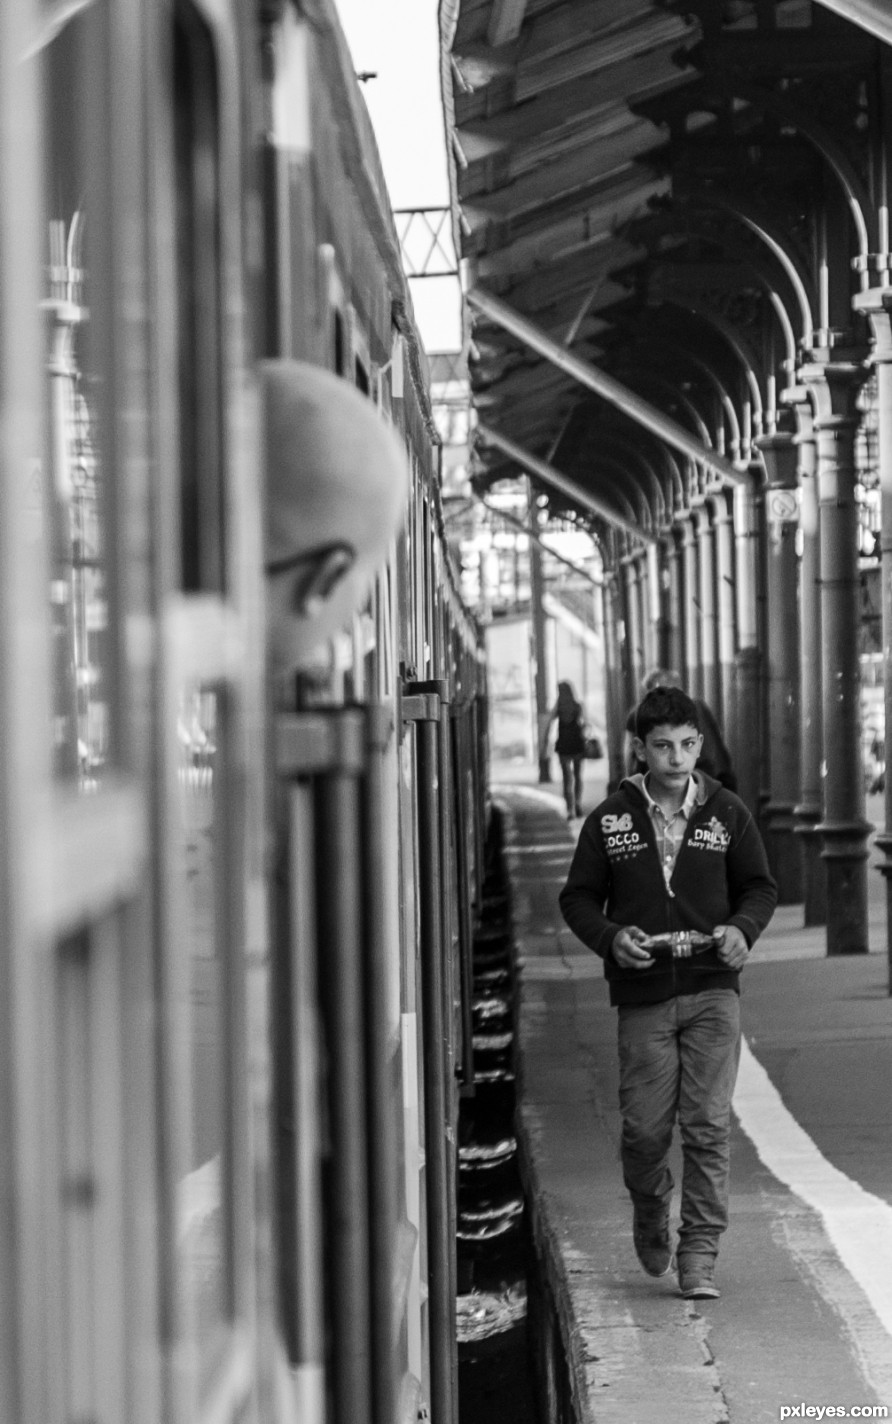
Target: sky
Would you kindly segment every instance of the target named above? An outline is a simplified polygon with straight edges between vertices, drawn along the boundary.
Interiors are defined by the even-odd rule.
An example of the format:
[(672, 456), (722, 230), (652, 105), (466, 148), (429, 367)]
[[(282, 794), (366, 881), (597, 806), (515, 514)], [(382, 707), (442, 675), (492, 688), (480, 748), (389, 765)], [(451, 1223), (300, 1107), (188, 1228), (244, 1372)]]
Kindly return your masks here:
[[(360, 85), (377, 138), (393, 208), (448, 207), (449, 197), (445, 142), (440, 90), (438, 0), (335, 0), (357, 73), (372, 71), (377, 76)], [(429, 351), (458, 349), (461, 345), (459, 289), (454, 278), (417, 280), (411, 283), (413, 303), (424, 346)]]

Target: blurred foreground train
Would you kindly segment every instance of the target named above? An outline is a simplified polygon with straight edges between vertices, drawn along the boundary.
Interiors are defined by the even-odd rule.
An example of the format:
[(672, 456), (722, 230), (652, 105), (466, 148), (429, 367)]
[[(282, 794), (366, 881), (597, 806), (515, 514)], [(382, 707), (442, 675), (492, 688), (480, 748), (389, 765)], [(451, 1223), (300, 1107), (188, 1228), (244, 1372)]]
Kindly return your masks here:
[[(438, 439), (378, 158), (331, 0), (22, 0), (0, 7), (0, 568), (3, 920), (0, 1055), (0, 1419), (18, 1424), (221, 1424), (225, 1421), (378, 1424), (429, 1417), (452, 1424), (453, 1398), (457, 1095), (471, 1074), (471, 947), (482, 900), (485, 829), (485, 685), (479, 633), (456, 593), (438, 505)], [(267, 538), (269, 488), (288, 516)]]

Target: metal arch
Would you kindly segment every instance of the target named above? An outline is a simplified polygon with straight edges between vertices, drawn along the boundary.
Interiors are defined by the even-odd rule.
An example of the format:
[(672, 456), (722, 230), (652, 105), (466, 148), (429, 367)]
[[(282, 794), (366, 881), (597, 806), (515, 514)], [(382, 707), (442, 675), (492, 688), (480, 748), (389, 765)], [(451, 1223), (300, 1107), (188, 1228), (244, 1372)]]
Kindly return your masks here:
[(821, 123), (802, 111), (801, 107), (787, 96), (777, 94), (744, 84), (735, 86), (734, 93), (745, 99), (761, 112), (768, 112), (796, 129), (816, 150), (837, 178), (845, 193), (858, 236), (862, 257), (867, 257), (870, 243), (865, 213), (869, 214), (876, 235), (878, 217), (876, 206), (845, 153)]
[[(810, 308), (817, 298), (807, 274), (794, 265), (793, 272), (784, 249), (775, 248), (773, 234), (766, 236), (735, 208), (729, 195), (721, 193), (722, 201), (715, 203), (716, 189), (702, 190), (689, 187), (676, 201), (694, 221), (698, 213), (718, 212), (753, 231), (761, 244), (756, 253), (742, 245), (740, 238), (732, 231), (702, 234), (696, 221), (692, 222), (692, 233), (685, 238), (689, 244), (691, 235), (704, 236), (748, 270), (772, 303), (781, 326), (792, 371), (796, 360), (796, 341), (789, 309), (791, 295), (803, 321), (803, 342), (812, 330)], [(790, 288), (789, 296), (784, 296), (778, 285), (776, 275), (770, 268), (767, 252), (771, 252)], [(681, 234), (685, 230), (669, 225), (668, 220), (660, 230)], [(659, 264), (667, 270), (671, 270), (671, 261), (667, 258)], [(644, 219), (644, 226), (650, 225), (654, 219)]]
[[(660, 488), (662, 500), (664, 522), (672, 516), (673, 495), (667, 495), (660, 483), (660, 478), (649, 453), (641, 450), (640, 446), (631, 444), (631, 429), (635, 429), (634, 424), (613, 421), (607, 429), (609, 439), (614, 443), (635, 454), (651, 471)], [(679, 502), (684, 503), (685, 483), (679, 463), (680, 455), (654, 437), (650, 437), (649, 449), (664, 466), (666, 484)], [(693, 463), (686, 459), (686, 465)]]
[[(608, 441), (611, 445), (620, 447), (625, 456), (631, 457), (647, 474), (654, 482), (660, 504), (662, 518), (666, 517), (671, 500), (663, 486), (676, 486), (678, 491), (683, 492), (684, 483), (678, 465), (679, 454), (647, 430), (628, 418), (623, 419), (623, 412), (613, 410), (608, 421), (601, 421), (598, 426), (597, 439)], [(592, 409), (585, 401), (576, 406), (577, 417), (582, 416)], [(663, 481), (657, 467), (662, 466)]]
[[(783, 362), (776, 362), (773, 368), (765, 366), (763, 373), (767, 379), (778, 366), (788, 373), (796, 368), (796, 347), (795, 336), (785, 302), (766, 274), (759, 270), (759, 266), (748, 261), (746, 265), (762, 295), (770, 305), (777, 321), (779, 337), (785, 354)], [(707, 322), (712, 321), (714, 317), (730, 326), (731, 322), (710, 306), (696, 305), (684, 302), (684, 289), (677, 295), (670, 286), (662, 300), (681, 306), (685, 306)], [(747, 363), (753, 368), (756, 368), (755, 353)], [(671, 266), (667, 265), (667, 270), (671, 271)]]
[[(623, 501), (628, 507), (632, 521), (641, 519), (641, 527), (655, 535), (657, 524), (649, 504), (647, 492), (641, 481), (627, 464), (604, 449), (591, 457), (590, 466), (593, 483), (602, 489), (609, 489), (616, 498)], [(605, 478), (599, 476), (612, 475), (616, 478)]]
[[(789, 306), (795, 301), (802, 324), (802, 342), (806, 343), (815, 327), (810, 311), (816, 302), (816, 293), (808, 274), (789, 254), (774, 233), (766, 230), (761, 216), (745, 215), (725, 189), (689, 189), (675, 199), (677, 205), (691, 220), (691, 231), (671, 224), (671, 214), (663, 214), (663, 220), (645, 217), (637, 241), (644, 241), (644, 231), (658, 222), (658, 232), (682, 235), (689, 246), (692, 235), (701, 236), (747, 269), (773, 305), (787, 346), (788, 360), (795, 366), (797, 347)], [(755, 234), (760, 244), (757, 253), (745, 247), (735, 232), (703, 232), (695, 218), (718, 211)], [(789, 286), (789, 295), (784, 295), (769, 264), (768, 253), (772, 254)], [(671, 270), (671, 263), (667, 258), (660, 265)]]
[(741, 448), (741, 428), (736, 408), (732, 399), (722, 382), (706, 361), (696, 355), (683, 345), (678, 345), (676, 349), (680, 358), (688, 363), (692, 369), (711, 389), (717, 403), (718, 408), (724, 415), (730, 430), (732, 448), (739, 452)]
[(730, 214), (744, 224), (764, 243), (777, 259), (786, 273), (796, 296), (803, 328), (801, 343), (806, 346), (814, 333), (813, 306), (817, 299), (809, 274), (800, 271), (799, 266), (785, 248), (780, 236), (775, 233), (763, 214), (750, 211), (725, 189), (711, 188), (703, 196), (711, 206)]
[[(753, 401), (754, 409), (761, 425), (764, 410), (761, 392), (755, 372), (755, 359), (747, 352), (746, 345), (732, 324), (719, 314), (697, 306), (683, 308), (694, 313), (698, 318), (714, 328), (730, 347), (740, 366), (746, 383)], [(738, 471), (738, 483), (745, 483), (745, 477)], [(667, 305), (683, 305), (677, 302), (667, 302)]]
[(669, 483), (674, 495), (667, 502), (667, 519), (670, 523), (675, 516), (674, 510), (684, 505), (684, 477), (675, 454), (664, 447), (663, 454), (667, 466)]
[(638, 367), (641, 381), (660, 390), (684, 409), (699, 432), (701, 438), (710, 449), (717, 449), (716, 442), (705, 419), (692, 400), (685, 392), (681, 391), (664, 375), (658, 370), (645, 362), (640, 362)]
[(669, 444), (699, 463), (705, 464), (728, 484), (739, 484), (743, 477), (731, 464), (610, 375), (568, 351), (518, 312), (484, 289), (477, 287), (467, 293), (467, 302), (481, 313), (502, 326), (535, 351)]
[[(632, 443), (624, 439), (615, 424), (597, 430), (598, 449), (592, 463), (602, 461), (632, 481), (643, 498), (653, 528), (658, 529), (665, 514), (665, 497), (657, 475), (646, 455)], [(655, 502), (658, 507), (652, 507), (646, 484), (652, 485), (656, 497)]]
[(476, 438), (486, 445), (499, 449), (518, 465), (545, 483), (559, 490), (571, 499), (603, 520), (644, 543), (654, 542), (656, 536), (642, 529), (640, 525), (626, 518), (587, 490), (578, 481), (567, 476), (491, 427), (477, 423)]
[(773, 289), (769, 289), (769, 298), (776, 312), (784, 337), (784, 341), (787, 353), (786, 362), (786, 387), (791, 387), (795, 383), (796, 350), (795, 335), (785, 306), (779, 295)]
[(740, 423), (734, 403), (730, 395), (717, 375), (702, 358), (698, 357), (691, 353), (686, 353), (687, 357), (691, 364), (713, 388), (730, 426), (732, 445), (740, 452), (742, 448), (742, 439)]
[[(731, 434), (732, 447), (739, 452), (741, 448), (741, 429), (737, 410), (724, 382), (704, 358), (696, 353), (684, 338), (677, 335), (671, 339), (663, 331), (643, 327), (638, 334), (651, 341), (655, 336), (673, 352), (678, 362), (690, 368), (691, 373), (710, 387), (720, 408), (724, 412)], [(636, 357), (645, 372), (650, 369), (646, 360)], [(729, 356), (736, 366), (738, 358), (738, 352), (732, 351)], [(708, 322), (707, 317), (692, 313), (698, 321)], [(676, 470), (675, 477), (680, 481), (680, 476)], [(664, 453), (669, 453), (661, 446)]]
[[(628, 512), (630, 524), (623, 532), (627, 541), (632, 537), (632, 528), (636, 531), (641, 527), (636, 524), (636, 509), (631, 495), (627, 493), (623, 484), (611, 487), (618, 500), (622, 502)], [(656, 535), (647, 534), (646, 543), (656, 542)]]

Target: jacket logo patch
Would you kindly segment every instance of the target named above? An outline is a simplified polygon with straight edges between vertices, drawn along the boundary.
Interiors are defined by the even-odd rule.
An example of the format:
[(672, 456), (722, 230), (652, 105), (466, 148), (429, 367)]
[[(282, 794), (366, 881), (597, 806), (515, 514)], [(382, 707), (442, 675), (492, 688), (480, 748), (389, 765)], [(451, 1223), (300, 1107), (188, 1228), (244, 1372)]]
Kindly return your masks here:
[(693, 848), (721, 852), (726, 851), (730, 844), (730, 833), (724, 824), (714, 816), (708, 824), (709, 825), (696, 827), (691, 838), (690, 843)]
[(604, 815), (601, 819), (601, 824), (606, 852), (611, 860), (620, 860), (637, 855), (645, 849), (646, 841), (633, 826), (633, 818), (629, 812), (618, 816), (610, 814)]

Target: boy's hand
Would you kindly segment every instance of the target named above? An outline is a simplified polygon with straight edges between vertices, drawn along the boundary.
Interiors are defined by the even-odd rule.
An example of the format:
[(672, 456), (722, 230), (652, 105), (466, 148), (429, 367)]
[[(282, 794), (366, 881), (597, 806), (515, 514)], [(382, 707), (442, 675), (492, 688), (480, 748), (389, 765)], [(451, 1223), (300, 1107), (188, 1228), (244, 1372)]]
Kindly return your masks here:
[(721, 941), (716, 950), (719, 959), (733, 970), (739, 970), (744, 965), (748, 958), (749, 950), (746, 940), (740, 929), (736, 926), (719, 925), (715, 927), (714, 934)]
[(654, 963), (652, 955), (638, 944), (638, 940), (645, 938), (644, 932), (635, 925), (620, 930), (612, 942), (611, 953), (617, 964), (624, 968), (643, 969), (647, 968)]

